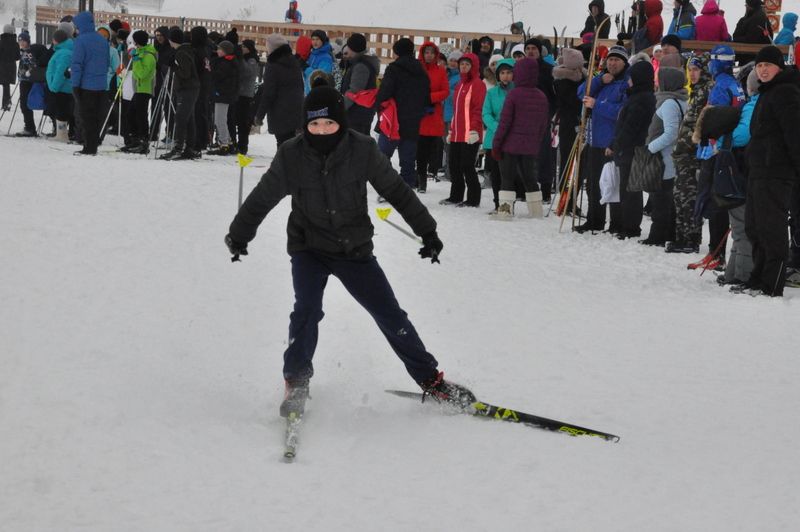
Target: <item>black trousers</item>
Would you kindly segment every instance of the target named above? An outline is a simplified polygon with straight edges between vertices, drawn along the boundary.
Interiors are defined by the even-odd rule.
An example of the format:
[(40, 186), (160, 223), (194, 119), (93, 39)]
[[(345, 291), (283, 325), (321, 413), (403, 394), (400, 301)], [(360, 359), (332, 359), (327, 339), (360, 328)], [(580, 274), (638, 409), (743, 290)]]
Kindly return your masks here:
[(20, 94), (19, 107), (24, 120), (24, 129), (28, 131), (36, 132), (36, 125), (34, 119), (34, 112), (28, 107), (27, 102), (29, 94), (33, 87), (33, 83), (21, 81), (19, 89)]
[(131, 102), (129, 113), (130, 133), (129, 137), (146, 140), (149, 135), (149, 119), (148, 112), (151, 95), (143, 93), (135, 93)]
[[(481, 188), (475, 165), (477, 154), (480, 147), (479, 143), (469, 144), (462, 142), (451, 142), (449, 146), (448, 164), (450, 169), (451, 185), (449, 200), (458, 203), (464, 201), (470, 206), (476, 207), (480, 205)], [(467, 194), (464, 200), (465, 187)]]
[(235, 130), (233, 135), (231, 135), (231, 139), (235, 139), (239, 152), (244, 154), (248, 153), (249, 143), (250, 130), (253, 122), (250, 110), (254, 99), (251, 97), (240, 96), (237, 101), (234, 107), (234, 120)]
[(210, 90), (204, 87), (197, 90), (198, 94), (195, 99), (194, 116), (193, 124), (195, 131), (192, 137), (193, 140), (191, 144), (197, 152), (207, 148), (211, 137), (213, 126), (213, 120), (209, 122), (209, 117), (213, 115), (213, 105), (210, 99)]
[(373, 318), (394, 352), (400, 359), (415, 382), (423, 382), (436, 376), (438, 363), (431, 353), (427, 351), (416, 330), (399, 304), (385, 275), (375, 257), (362, 260), (351, 260), (334, 258), (309, 251), (291, 253), (292, 275), (295, 297), (294, 309), (290, 316), (288, 347), (284, 354), (284, 377), (288, 380), (298, 380), (310, 378), (313, 374), (312, 360), (318, 342), (318, 325), (324, 316), (322, 308), (323, 296), (329, 277), (333, 275), (338, 279), (349, 293)]
[(643, 217), (643, 192), (628, 192), (628, 186), (633, 158), (632, 154), (624, 154), (616, 159), (616, 162), (620, 172), (620, 202), (611, 204), (610, 209), (611, 218), (610, 227), (627, 236), (639, 236), (641, 233), (641, 224)]
[(359, 106), (353, 105), (348, 111), (348, 127), (356, 131), (365, 135), (371, 135), (371, 129), (375, 117), (375, 113)]
[(529, 155), (520, 155), (505, 153), (499, 164), (501, 176), (501, 190), (505, 190), (512, 191), (516, 190), (516, 184), (520, 181), (523, 183), (525, 192), (532, 192), (540, 190), (540, 182), (538, 178), (538, 173), (540, 166), (536, 157)]
[(800, 268), (800, 183), (795, 183), (790, 206), (790, 218), (791, 242), (790, 249), (791, 253), (789, 266), (796, 268)]
[(489, 153), (486, 159), (485, 170), (489, 175), (491, 182), (495, 209), (499, 207), (499, 192), (501, 188), (502, 179), (500, 165)]
[(550, 128), (548, 127), (542, 139), (539, 154), (537, 158), (538, 164), (538, 179), (541, 186), (542, 195), (545, 200), (550, 197), (555, 174), (555, 170), (554, 157), (555, 153), (551, 145), (551, 141)]
[(435, 155), (437, 142), (441, 137), (424, 136), (420, 135), (417, 141), (416, 162), (416, 171), (418, 178), (417, 186), (420, 190), (425, 191), (427, 187), (427, 177), (431, 159)]
[(72, 94), (59, 92), (53, 94), (54, 112), (54, 118), (59, 121), (69, 122), (72, 118), (73, 110), (73, 103), (74, 99)]
[[(728, 211), (720, 208), (716, 204), (712, 198), (705, 211), (709, 221), (709, 232), (710, 236), (709, 247), (709, 254), (713, 254), (719, 248), (717, 255), (724, 258), (726, 254), (727, 243), (722, 244), (730, 225)], [(699, 183), (709, 183), (713, 182), (713, 174), (716, 157), (710, 159), (701, 161)]]
[(3, 83), (2, 86), (3, 93), (2, 98), (2, 107), (4, 108), (11, 103), (11, 89), (9, 83)]
[(80, 89), (80, 102), (79, 107), (81, 115), (82, 132), (84, 151), (88, 153), (96, 153), (99, 144), (100, 130), (105, 117), (103, 111), (106, 107), (105, 102), (107, 99), (107, 91), (100, 91)]
[(600, 186), (600, 178), (604, 164), (612, 159), (605, 156), (605, 148), (599, 148), (586, 146), (581, 155), (581, 163), (580, 174), (581, 180), (585, 180), (588, 199), (587, 225), (594, 230), (600, 230), (604, 229), (606, 220), (606, 206), (600, 204), (601, 195)]
[(787, 228), (788, 224), (788, 213), (793, 186), (791, 181), (778, 179), (748, 180), (748, 185), (745, 218), (745, 231), (752, 245), (753, 255), (753, 268), (749, 282), (769, 295), (782, 296), (785, 282), (785, 269), (787, 264), (789, 251)]
[(652, 207), (652, 212), (651, 216), (652, 222), (649, 235), (648, 240), (662, 244), (674, 240), (675, 226), (675, 213), (673, 197), (673, 191), (675, 179), (671, 179), (662, 181), (662, 190), (648, 194)]
[(197, 138), (196, 115), (195, 111), (198, 97), (200, 90), (196, 88), (192, 89), (183, 89), (176, 92), (175, 133), (174, 143), (176, 149), (190, 148), (198, 145)]
[(296, 135), (294, 131), (288, 132), (278, 133), (274, 134), (277, 144), (278, 148), (285, 142), (295, 137)]

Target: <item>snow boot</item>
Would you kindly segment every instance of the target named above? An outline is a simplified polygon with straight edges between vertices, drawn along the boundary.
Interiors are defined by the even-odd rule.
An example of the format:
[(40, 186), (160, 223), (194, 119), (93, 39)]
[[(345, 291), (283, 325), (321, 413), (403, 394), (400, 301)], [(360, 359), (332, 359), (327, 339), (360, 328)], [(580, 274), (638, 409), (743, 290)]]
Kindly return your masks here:
[(675, 241), (668, 241), (665, 245), (665, 253), (699, 253), (699, 245), (695, 244)]
[(188, 158), (184, 154), (184, 148), (182, 144), (175, 144), (172, 150), (160, 156), (159, 159), (171, 161), (172, 160), (180, 160)]
[(232, 146), (233, 145), (227, 144), (221, 144), (218, 148), (214, 149), (209, 149), (207, 152), (208, 155), (212, 155), (225, 156), (229, 155), (235, 151)]
[(498, 195), (499, 205), (496, 211), (490, 214), (491, 220), (496, 220), (509, 221), (513, 220), (514, 212), (514, 205), (516, 197), (515, 191), (509, 191), (501, 190)]
[(528, 208), (530, 218), (543, 219), (542, 192), (540, 191), (536, 191), (534, 192), (526, 192), (525, 198)]
[(477, 401), (476, 397), (470, 390), (465, 387), (445, 380), (443, 372), (438, 372), (435, 377), (427, 381), (420, 382), (419, 384), (423, 391), (424, 396), (430, 396), (440, 402), (448, 403), (463, 409), (467, 408)]
[(149, 142), (144, 138), (139, 140), (137, 144), (130, 147), (127, 151), (128, 153), (137, 154), (142, 154), (147, 155), (149, 152)]
[(309, 397), (309, 379), (297, 381), (285, 380), (285, 394), (284, 399), (280, 406), (279, 412), (281, 417), (288, 417), (292, 413), (300, 415), (304, 414), (304, 409), (306, 401)]
[(56, 134), (52, 139), (58, 142), (69, 143), (68, 130), (68, 121), (57, 121), (56, 130)]
[(25, 138), (32, 137), (38, 137), (37, 132), (33, 129), (27, 129), (27, 128), (17, 133), (13, 136), (17, 137), (21, 137)]

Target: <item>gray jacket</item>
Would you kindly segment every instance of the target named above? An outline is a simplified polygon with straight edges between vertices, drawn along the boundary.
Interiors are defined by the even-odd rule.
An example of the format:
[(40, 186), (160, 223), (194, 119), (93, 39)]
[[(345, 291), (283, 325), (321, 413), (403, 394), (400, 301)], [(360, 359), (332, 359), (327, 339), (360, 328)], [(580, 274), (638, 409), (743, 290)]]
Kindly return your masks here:
[(415, 194), (392, 167), (391, 163), (379, 150), (375, 141), (370, 137), (348, 129), (336, 149), (325, 157), (312, 148), (302, 134), (281, 145), (269, 169), (243, 204), (230, 226), (230, 236), (235, 242), (248, 243), (253, 239), (260, 224), (271, 210), (287, 195), (292, 197), (292, 206), (287, 226), (289, 253), (311, 250), (332, 256), (353, 259), (363, 259), (372, 256), (374, 227), (371, 222), (367, 194), (367, 182), (395, 208), (417, 235), (423, 236), (436, 230), (436, 222)]
[(246, 57), (241, 60), (239, 72), (240, 73), (239, 86), (239, 96), (243, 97), (254, 98), (256, 89), (255, 86), (258, 73), (258, 63), (254, 57)]

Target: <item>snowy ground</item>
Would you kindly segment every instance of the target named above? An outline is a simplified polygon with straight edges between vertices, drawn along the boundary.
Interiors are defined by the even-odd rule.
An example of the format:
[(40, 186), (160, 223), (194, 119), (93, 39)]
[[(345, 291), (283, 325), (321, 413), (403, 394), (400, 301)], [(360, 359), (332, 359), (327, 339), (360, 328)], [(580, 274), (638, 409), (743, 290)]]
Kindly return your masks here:
[[(784, 300), (734, 296), (684, 267), (689, 259), (602, 236), (558, 234), (556, 218), (497, 223), (487, 221), (488, 193), (478, 211), (440, 207), (447, 185), (432, 183), (423, 199), (438, 221), (445, 246), (441, 266), (418, 260), (415, 243), (376, 219), (376, 252), (405, 309), (450, 378), (468, 385), (485, 400), (619, 434), (618, 444), (456, 416), (383, 393), (384, 388), (415, 388), (367, 314), (332, 280), (327, 291), (312, 396), (296, 464), (281, 463), (283, 425), (276, 412), (282, 392), (281, 366), (292, 296), (285, 242), (286, 201), (266, 220), (243, 263), (231, 264), (222, 240), (236, 207), (238, 172), (233, 159), (170, 163), (115, 155), (78, 159), (49, 140), (0, 138), (0, 250), (0, 529), (11, 531), (249, 531), (253, 530), (620, 531), (795, 530), (800, 514), (796, 483), (800, 368), (795, 338), (800, 315), (800, 293), (789, 289)], [(267, 164), (275, 148), (269, 137), (257, 136), (252, 150), (258, 167)], [(245, 188), (252, 188), (263, 169), (249, 168)]]

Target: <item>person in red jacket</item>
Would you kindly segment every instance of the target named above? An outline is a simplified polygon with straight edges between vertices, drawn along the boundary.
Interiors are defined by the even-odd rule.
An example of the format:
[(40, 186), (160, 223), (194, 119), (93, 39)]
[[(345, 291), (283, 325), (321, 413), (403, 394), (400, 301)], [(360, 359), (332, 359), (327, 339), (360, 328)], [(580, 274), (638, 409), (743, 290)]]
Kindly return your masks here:
[(663, 10), (663, 5), (661, 0), (645, 0), (644, 6), (646, 18), (647, 38), (650, 43), (655, 44), (659, 44), (663, 36), (664, 25), (661, 14)]
[(426, 193), (429, 161), (436, 152), (437, 143), (444, 133), (443, 104), (450, 92), (446, 69), (438, 64), (439, 52), (438, 46), (431, 42), (424, 42), (419, 51), (419, 59), (430, 80), (430, 107), (426, 108), (425, 115), (420, 124), (419, 137), (417, 145), (416, 164), (418, 179), (418, 193)]
[[(453, 101), (453, 115), (449, 134), (446, 140), (449, 144), (448, 161), (451, 178), (451, 188), (449, 197), (441, 201), (442, 206), (453, 204), (461, 207), (478, 207), (480, 203), (481, 189), (475, 166), (476, 159), (483, 132), (482, 109), (486, 93), (486, 86), (480, 78), (478, 70), (480, 66), (478, 57), (472, 53), (466, 53), (458, 62), (461, 79), (454, 90)], [(468, 195), (464, 201), (465, 184)]]

